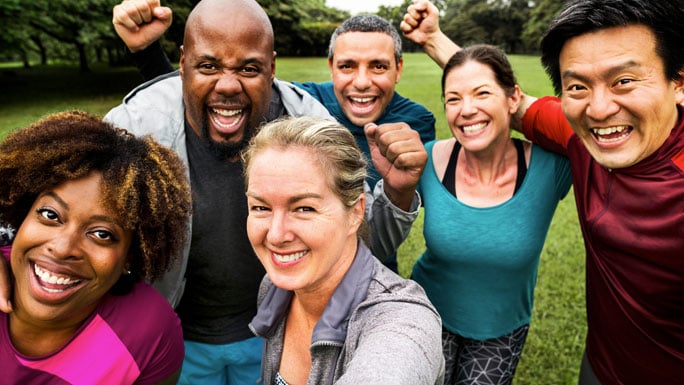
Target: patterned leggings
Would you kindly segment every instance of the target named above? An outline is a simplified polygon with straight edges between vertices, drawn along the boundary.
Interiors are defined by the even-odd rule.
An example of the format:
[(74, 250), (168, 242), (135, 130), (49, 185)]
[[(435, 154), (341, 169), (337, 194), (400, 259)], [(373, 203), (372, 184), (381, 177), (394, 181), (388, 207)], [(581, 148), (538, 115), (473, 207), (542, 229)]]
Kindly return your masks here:
[(446, 368), (444, 385), (504, 385), (511, 384), (530, 325), (525, 325), (510, 334), (500, 337), (483, 341), (468, 339), (443, 329), (442, 336)]

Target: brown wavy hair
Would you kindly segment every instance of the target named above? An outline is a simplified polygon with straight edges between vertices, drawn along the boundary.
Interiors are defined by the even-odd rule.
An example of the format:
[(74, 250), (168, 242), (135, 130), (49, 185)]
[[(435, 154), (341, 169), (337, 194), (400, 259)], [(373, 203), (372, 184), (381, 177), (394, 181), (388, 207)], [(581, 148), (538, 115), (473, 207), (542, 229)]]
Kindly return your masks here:
[(137, 137), (104, 121), (100, 117), (80, 111), (69, 111), (51, 115), (25, 128), (11, 132), (0, 146), (0, 218), (18, 229), (38, 195), (67, 181), (77, 179), (96, 171), (103, 174), (103, 202), (114, 206), (123, 226), (134, 234), (127, 261), (131, 274), (123, 276), (111, 291), (121, 293), (129, 290), (133, 283), (143, 278), (152, 281), (161, 276), (182, 253), (187, 241), (191, 199), (184, 165), (175, 152), (157, 143), (150, 137)]

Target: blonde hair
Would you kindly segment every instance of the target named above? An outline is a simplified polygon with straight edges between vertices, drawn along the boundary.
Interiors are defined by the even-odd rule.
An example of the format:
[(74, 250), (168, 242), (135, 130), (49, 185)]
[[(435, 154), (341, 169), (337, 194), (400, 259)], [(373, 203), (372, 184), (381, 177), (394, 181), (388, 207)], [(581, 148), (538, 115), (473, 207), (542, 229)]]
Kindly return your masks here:
[[(299, 146), (309, 149), (321, 164), (327, 179), (328, 186), (347, 208), (351, 208), (365, 191), (365, 179), (367, 175), (367, 162), (363, 154), (349, 130), (335, 121), (321, 118), (309, 117), (285, 117), (270, 122), (261, 127), (256, 135), (251, 139), (250, 144), (242, 154), (244, 168), (245, 184), (249, 184), (249, 172), (251, 161), (261, 152), (269, 148)], [(366, 223), (358, 230), (361, 237), (367, 240), (368, 231)]]

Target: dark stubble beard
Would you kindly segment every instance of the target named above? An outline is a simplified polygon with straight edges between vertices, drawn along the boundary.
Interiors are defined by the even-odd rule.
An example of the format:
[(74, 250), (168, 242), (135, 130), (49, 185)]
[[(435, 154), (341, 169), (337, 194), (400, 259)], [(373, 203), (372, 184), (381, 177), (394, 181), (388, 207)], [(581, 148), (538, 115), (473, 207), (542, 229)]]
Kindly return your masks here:
[(221, 142), (214, 140), (211, 136), (208, 129), (209, 125), (206, 119), (202, 126), (202, 137), (208, 141), (209, 149), (216, 157), (230, 160), (235, 159), (239, 159), (241, 152), (248, 146), (250, 141), (256, 130), (249, 124), (245, 126), (243, 136), (239, 142), (235, 143), (225, 142), (221, 141)]

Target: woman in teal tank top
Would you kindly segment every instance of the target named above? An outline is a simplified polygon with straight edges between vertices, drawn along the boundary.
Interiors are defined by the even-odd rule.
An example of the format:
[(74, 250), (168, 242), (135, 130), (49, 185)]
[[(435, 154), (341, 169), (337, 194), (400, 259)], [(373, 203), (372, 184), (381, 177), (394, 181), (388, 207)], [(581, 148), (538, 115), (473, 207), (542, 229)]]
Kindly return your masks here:
[(443, 345), (446, 363), (445, 384), (511, 384), (526, 337), (531, 315), (538, 263), (546, 235), (558, 201), (566, 195), (571, 183), (570, 169), (567, 160), (531, 144), (510, 137), (511, 122), (521, 102), (521, 92), (505, 54), (493, 46), (476, 45), (457, 52), (447, 63), (443, 71), (442, 86), (446, 117), (454, 138), (427, 143), (429, 160), (419, 185), (425, 208), (424, 235), (427, 249), (414, 266), (412, 278), (423, 286), (443, 319)]

